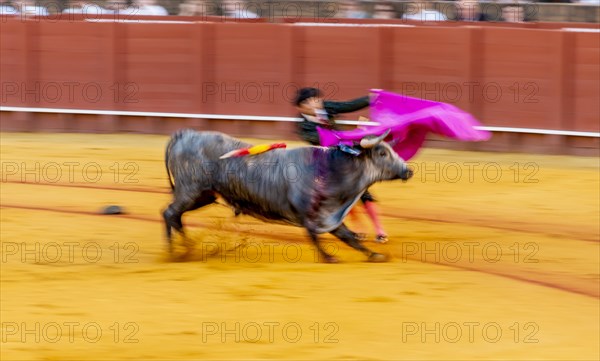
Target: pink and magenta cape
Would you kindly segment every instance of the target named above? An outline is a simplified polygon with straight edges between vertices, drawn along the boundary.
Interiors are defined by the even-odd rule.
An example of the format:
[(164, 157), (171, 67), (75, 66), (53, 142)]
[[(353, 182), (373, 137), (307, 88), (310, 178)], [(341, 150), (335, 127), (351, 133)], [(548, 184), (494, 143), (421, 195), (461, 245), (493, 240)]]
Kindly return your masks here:
[(332, 146), (340, 144), (351, 145), (368, 135), (381, 135), (389, 129), (392, 140), (389, 142), (400, 157), (407, 161), (413, 157), (423, 145), (426, 136), (429, 132), (462, 141), (484, 141), (489, 139), (492, 135), (487, 131), (475, 129), (481, 124), (471, 115), (450, 104), (420, 99), (381, 90), (371, 90), (376, 96), (370, 107), (370, 121), (379, 124), (363, 126), (353, 130), (345, 131), (336, 131), (318, 127), (321, 145), (326, 146)]

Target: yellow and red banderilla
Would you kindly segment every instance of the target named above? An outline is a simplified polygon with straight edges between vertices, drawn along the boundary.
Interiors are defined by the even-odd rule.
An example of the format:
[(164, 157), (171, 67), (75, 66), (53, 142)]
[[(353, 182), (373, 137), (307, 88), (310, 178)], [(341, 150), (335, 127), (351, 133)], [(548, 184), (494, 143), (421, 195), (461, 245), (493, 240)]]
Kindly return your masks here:
[(231, 151), (221, 156), (220, 159), (224, 159), (234, 157), (240, 157), (248, 155), (254, 155), (266, 152), (274, 149), (285, 148), (288, 146), (284, 143), (276, 143), (272, 144), (266, 144), (258, 145), (247, 148), (239, 149)]

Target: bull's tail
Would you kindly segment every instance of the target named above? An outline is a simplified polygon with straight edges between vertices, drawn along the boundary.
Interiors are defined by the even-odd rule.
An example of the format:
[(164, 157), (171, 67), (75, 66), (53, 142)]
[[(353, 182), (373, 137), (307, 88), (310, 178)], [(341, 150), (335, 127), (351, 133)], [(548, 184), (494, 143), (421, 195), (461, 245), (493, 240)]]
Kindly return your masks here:
[(175, 189), (174, 184), (173, 178), (170, 170), (169, 163), (171, 150), (174, 144), (182, 137), (183, 131), (177, 131), (177, 132), (173, 134), (167, 145), (165, 152), (165, 165), (167, 173), (170, 186), (172, 191)]

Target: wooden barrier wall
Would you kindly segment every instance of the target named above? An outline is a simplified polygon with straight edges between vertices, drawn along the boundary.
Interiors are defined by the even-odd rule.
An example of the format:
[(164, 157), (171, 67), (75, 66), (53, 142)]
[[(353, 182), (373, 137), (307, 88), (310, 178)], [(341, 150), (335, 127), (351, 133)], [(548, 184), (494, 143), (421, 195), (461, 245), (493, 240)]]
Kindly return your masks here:
[[(294, 116), (295, 112), (290, 102), (298, 86), (318, 85), (330, 99), (347, 99), (365, 95), (370, 88), (382, 88), (412, 96), (451, 103), (471, 112), (486, 125), (598, 132), (600, 115), (600, 37), (599, 33), (541, 29), (508, 28), (493, 26), (340, 26), (299, 25), (295, 24), (202, 22), (176, 23), (53, 21), (29, 21), (5, 19), (1, 24), (0, 41), (1, 105), (25, 107), (275, 116)], [(4, 115), (3, 130), (26, 129), (28, 123)], [(580, 141), (597, 147), (597, 139)]]

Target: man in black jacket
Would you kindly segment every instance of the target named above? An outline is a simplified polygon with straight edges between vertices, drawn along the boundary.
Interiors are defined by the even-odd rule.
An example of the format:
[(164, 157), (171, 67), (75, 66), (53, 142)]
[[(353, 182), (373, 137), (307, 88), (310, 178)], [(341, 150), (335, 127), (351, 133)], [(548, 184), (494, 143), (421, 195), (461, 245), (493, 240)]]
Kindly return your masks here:
[[(300, 113), (303, 120), (298, 123), (298, 135), (307, 142), (313, 145), (320, 145), (319, 135), (317, 129), (319, 127), (330, 129), (338, 129), (335, 122), (335, 118), (338, 114), (354, 112), (365, 108), (370, 105), (370, 97), (366, 96), (345, 102), (328, 101), (323, 99), (322, 95), (319, 89), (313, 88), (302, 88), (298, 92), (294, 103)], [(367, 190), (361, 198), (367, 212), (377, 232), (376, 242), (381, 243), (386, 243), (388, 238), (379, 220), (373, 197)]]

